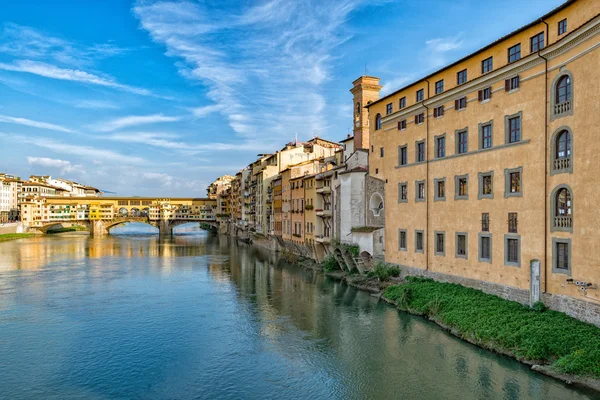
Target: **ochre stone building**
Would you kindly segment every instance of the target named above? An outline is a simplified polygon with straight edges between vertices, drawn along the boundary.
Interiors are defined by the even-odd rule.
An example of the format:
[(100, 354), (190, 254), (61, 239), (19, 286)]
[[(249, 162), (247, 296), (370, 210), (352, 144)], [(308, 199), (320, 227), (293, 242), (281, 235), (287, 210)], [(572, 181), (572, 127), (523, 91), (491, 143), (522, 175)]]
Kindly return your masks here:
[[(385, 181), (385, 258), (387, 262), (414, 268), (448, 278), (452, 277), (525, 291), (530, 289), (530, 261), (540, 260), (540, 290), (554, 298), (579, 299), (600, 305), (600, 216), (597, 205), (600, 195), (599, 174), (600, 78), (598, 74), (600, 63), (600, 0), (580, 0), (568, 2), (544, 16), (464, 58), (377, 100), (378, 78), (362, 77), (354, 82), (355, 122), (365, 126), (364, 118), (368, 117), (368, 139), (355, 126), (355, 138), (361, 133), (361, 146), (368, 142), (370, 175)], [(375, 100), (362, 104), (365, 92)]]

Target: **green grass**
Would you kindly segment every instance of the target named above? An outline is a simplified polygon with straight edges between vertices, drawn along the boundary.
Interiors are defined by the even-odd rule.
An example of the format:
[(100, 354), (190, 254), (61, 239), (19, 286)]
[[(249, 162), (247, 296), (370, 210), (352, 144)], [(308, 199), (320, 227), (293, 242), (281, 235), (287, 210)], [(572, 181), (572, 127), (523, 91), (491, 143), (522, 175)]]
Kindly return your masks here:
[(60, 233), (71, 232), (80, 231), (84, 231), (87, 229), (83, 226), (75, 225), (76, 226), (57, 228), (59, 229), (52, 229), (47, 231), (48, 234)]
[(12, 234), (0, 234), (0, 242), (5, 241), (32, 237), (36, 236), (35, 234), (25, 233), (16, 233)]
[(380, 282), (387, 281), (392, 277), (398, 277), (401, 271), (399, 267), (391, 266), (381, 262), (378, 262), (373, 269), (367, 273), (367, 277), (373, 277), (377, 278)]
[(447, 326), (455, 329), (464, 337), (486, 347), (511, 353), (517, 358), (551, 366), (555, 371), (568, 374), (600, 378), (600, 328), (577, 320), (562, 313), (548, 310), (539, 305), (532, 308), (469, 288), (454, 284), (436, 282), (431, 279), (408, 277), (405, 284), (390, 287), (385, 291), (384, 296), (396, 302), (401, 309), (429, 316)]

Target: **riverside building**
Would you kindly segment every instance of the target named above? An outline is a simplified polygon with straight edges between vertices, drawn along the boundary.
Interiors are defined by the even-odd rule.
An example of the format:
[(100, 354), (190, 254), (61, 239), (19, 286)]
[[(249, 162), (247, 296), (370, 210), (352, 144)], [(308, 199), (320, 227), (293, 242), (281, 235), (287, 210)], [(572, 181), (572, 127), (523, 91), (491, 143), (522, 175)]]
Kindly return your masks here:
[[(540, 18), (466, 57), (365, 106), (368, 114), (355, 99), (356, 123), (368, 117), (368, 142), (370, 175), (385, 181), (385, 261), (414, 268), (416, 272), (477, 287), (519, 300), (528, 299), (532, 279), (531, 262), (540, 260), (539, 276), (533, 271), (533, 280), (539, 279), (543, 300), (552, 307), (573, 314), (581, 300), (600, 305), (600, 268), (598, 262), (600, 247), (600, 216), (594, 205), (600, 194), (600, 188), (596, 182), (600, 168), (596, 158), (600, 150), (597, 132), (600, 121), (598, 107), (600, 51), (600, 2), (596, 0), (569, 1)], [(600, 319), (598, 307), (588, 307), (584, 319)], [(378, 93), (377, 87), (369, 84), (372, 77), (361, 77), (359, 83)]]

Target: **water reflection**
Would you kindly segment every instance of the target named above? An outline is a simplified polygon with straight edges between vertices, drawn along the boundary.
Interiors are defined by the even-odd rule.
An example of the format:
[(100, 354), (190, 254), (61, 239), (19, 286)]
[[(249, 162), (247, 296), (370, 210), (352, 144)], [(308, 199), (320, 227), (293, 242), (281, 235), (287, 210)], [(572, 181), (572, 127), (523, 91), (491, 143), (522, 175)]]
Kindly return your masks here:
[(309, 270), (281, 265), (277, 254), (235, 243), (231, 238), (202, 234), (160, 239), (155, 236), (129, 236), (98, 238), (79, 236), (44, 237), (0, 243), (0, 355), (0, 386), (7, 398), (181, 398), (392, 399), (587, 399), (593, 396), (533, 373), (525, 366), (459, 341), (426, 320), (401, 313), (374, 298)]

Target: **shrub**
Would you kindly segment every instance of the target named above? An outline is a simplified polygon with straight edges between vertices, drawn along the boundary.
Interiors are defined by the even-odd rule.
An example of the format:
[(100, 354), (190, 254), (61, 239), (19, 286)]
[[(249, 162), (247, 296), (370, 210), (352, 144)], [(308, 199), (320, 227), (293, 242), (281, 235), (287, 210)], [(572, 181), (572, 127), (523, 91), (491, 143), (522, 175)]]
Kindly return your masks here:
[(373, 270), (372, 270), (367, 273), (367, 277), (373, 277), (378, 278), (379, 281), (386, 281), (393, 277), (398, 277), (400, 274), (400, 267), (390, 266), (381, 262), (376, 264)]
[(330, 254), (324, 259), (322, 264), (325, 271), (330, 272), (340, 269), (337, 261), (333, 255), (331, 254)]
[(406, 284), (388, 287), (383, 295), (396, 302), (400, 308), (432, 317), (466, 337), (473, 338), (476, 342), (513, 354), (518, 358), (549, 365), (558, 372), (600, 378), (600, 328), (577, 320), (559, 312), (548, 310), (541, 304), (537, 304), (532, 308), (469, 288), (455, 284), (445, 283), (417, 277), (407, 277)]
[(347, 251), (348, 253), (354, 257), (358, 257), (360, 250), (358, 245), (352, 245), (344, 244), (341, 246), (343, 250)]

